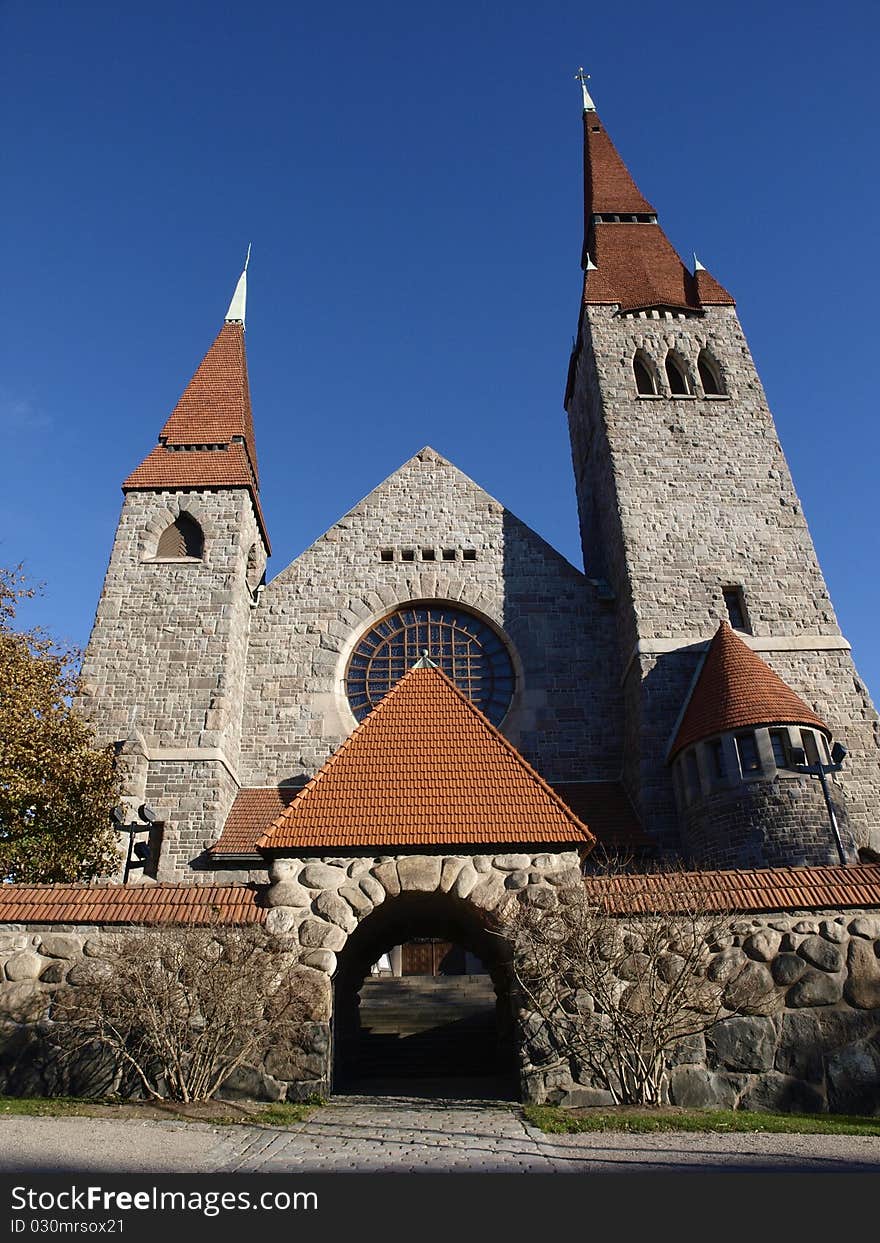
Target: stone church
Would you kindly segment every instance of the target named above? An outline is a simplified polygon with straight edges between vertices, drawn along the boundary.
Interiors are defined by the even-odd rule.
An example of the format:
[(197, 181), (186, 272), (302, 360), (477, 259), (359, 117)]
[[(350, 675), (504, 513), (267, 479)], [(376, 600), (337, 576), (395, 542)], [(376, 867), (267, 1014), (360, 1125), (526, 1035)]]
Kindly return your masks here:
[[(0, 917), (32, 928), (51, 921), (106, 927), (123, 920), (196, 918), (199, 909), (256, 919), (298, 942), (308, 966), (333, 980), (336, 1051), (320, 1040), (300, 1081), (327, 1086), (332, 1057), (357, 1038), (357, 992), (383, 962), (397, 976), (472, 975), (476, 999), (483, 979), (501, 999), (505, 985), (487, 924), (505, 896), (550, 908), (561, 885), (588, 881), (597, 858), (618, 857), (634, 874), (670, 863), (711, 872), (732, 903), (768, 933), (762, 962), (825, 935), (835, 963), (821, 968), (805, 950), (804, 971), (836, 980), (790, 1005), (880, 1008), (880, 980), (865, 955), (880, 931), (870, 912), (880, 905), (880, 729), (835, 613), (732, 295), (699, 263), (685, 265), (611, 140), (584, 86), (584, 291), (565, 390), (584, 565), (579, 569), (433, 448), (420, 448), (285, 569), (268, 576), (269, 526), (264, 515), (245, 349), (246, 271), (241, 275), (224, 323), (147, 454), (122, 483), (124, 501), (84, 666), (84, 702), (103, 740), (115, 744), (127, 771), (130, 816), (153, 809), (125, 886), (23, 891)], [(735, 1102), (788, 1100), (824, 1109), (862, 1100), (837, 1092), (830, 1069), (820, 1087), (775, 1064), (741, 1067)], [(521, 1091), (536, 1099), (569, 1099), (576, 1088), (568, 1071), (527, 1066)], [(679, 1101), (727, 1101), (712, 1059), (679, 1079)], [(779, 1050), (795, 1037), (775, 1025)]]

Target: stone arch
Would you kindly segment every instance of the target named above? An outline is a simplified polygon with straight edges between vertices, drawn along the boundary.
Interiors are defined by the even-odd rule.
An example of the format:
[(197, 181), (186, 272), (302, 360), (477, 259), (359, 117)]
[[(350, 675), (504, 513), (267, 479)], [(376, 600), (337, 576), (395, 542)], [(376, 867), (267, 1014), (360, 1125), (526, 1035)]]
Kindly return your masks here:
[[(438, 908), (453, 913), (470, 928), (499, 929), (506, 903), (518, 900), (546, 909), (556, 906), (562, 888), (581, 883), (580, 861), (576, 850), (536, 852), (534, 846), (507, 853), (477, 853), (465, 847), (457, 854), (410, 852), (376, 857), (359, 854), (333, 858), (275, 858), (269, 867), (267, 931), (290, 938), (303, 965), (335, 980), (351, 938), (382, 907), (404, 897), (401, 913), (413, 908), (412, 896), (433, 898), (434, 905), (422, 903), (422, 910), (436, 916)], [(355, 940), (351, 961), (361, 963), (364, 957)], [(499, 964), (505, 960), (501, 937), (497, 938)], [(370, 926), (381, 931), (384, 922), (380, 919)], [(513, 1026), (513, 1003), (507, 1002)]]
[(184, 514), (200, 525), (203, 537), (203, 560), (208, 549), (212, 532), (210, 522), (206, 520), (203, 508), (197, 496), (183, 495), (162, 496), (162, 504), (154, 513), (142, 530), (139, 542), (139, 556), (141, 560), (150, 560), (156, 557), (158, 545), (162, 535), (168, 527), (173, 525)]
[[(390, 898), (358, 923), (339, 954), (333, 984), (332, 1089), (343, 1090), (359, 1083), (365, 1088), (381, 1084), (382, 1067), (392, 1080), (411, 1087), (412, 1076), (429, 1082), (434, 1090), (460, 1092), (466, 1083), (465, 1095), (517, 1095), (518, 1063), (509, 961), (511, 952), (493, 913), (451, 893), (409, 890)], [(372, 976), (372, 967), (381, 957), (416, 939), (430, 941), (423, 949), (440, 949), (445, 964), (457, 958), (481, 965), (468, 974), (456, 971)], [(405, 1031), (372, 1032), (377, 1020), (392, 1028), (401, 1021), (394, 1011), (395, 1000), (404, 1015)], [(421, 1006), (439, 1002), (442, 1009), (418, 1013)]]

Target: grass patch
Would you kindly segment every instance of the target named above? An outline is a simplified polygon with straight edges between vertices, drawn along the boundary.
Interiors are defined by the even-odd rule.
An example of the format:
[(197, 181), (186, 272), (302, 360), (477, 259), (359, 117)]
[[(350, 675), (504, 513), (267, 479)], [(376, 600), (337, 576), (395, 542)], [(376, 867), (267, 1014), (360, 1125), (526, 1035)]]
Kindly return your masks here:
[(627, 1107), (619, 1109), (563, 1109), (557, 1106), (541, 1105), (525, 1105), (524, 1112), (526, 1120), (546, 1133), (565, 1134), (610, 1131), (638, 1133), (668, 1131), (691, 1132), (762, 1132), (803, 1134), (880, 1135), (880, 1118), (819, 1114), (773, 1114), (760, 1112), (721, 1110), (705, 1110), (693, 1111), (673, 1109), (643, 1110)]
[(277, 1102), (272, 1104), (262, 1107), (259, 1116), (259, 1121), (272, 1126), (285, 1126), (294, 1125), (305, 1121), (313, 1111), (318, 1102), (308, 1103)]
[(69, 1097), (0, 1097), (0, 1116), (23, 1116), (56, 1117), (83, 1116), (118, 1120), (131, 1119), (167, 1120), (208, 1123), (217, 1125), (288, 1126), (303, 1123), (322, 1101), (316, 1097), (301, 1103), (272, 1102), (268, 1104), (254, 1101), (241, 1102), (211, 1101), (186, 1103), (167, 1100), (144, 1100), (92, 1099)]
[(0, 1116), (18, 1115), (60, 1117), (81, 1115), (91, 1107), (95, 1106), (98, 1102), (69, 1097), (55, 1097), (51, 1098), (33, 1097), (0, 1097)]

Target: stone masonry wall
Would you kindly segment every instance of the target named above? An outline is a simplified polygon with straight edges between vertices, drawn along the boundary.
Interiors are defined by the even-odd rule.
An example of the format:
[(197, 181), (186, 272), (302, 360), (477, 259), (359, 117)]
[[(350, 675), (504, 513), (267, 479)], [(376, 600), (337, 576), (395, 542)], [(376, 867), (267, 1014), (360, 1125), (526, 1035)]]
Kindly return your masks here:
[[(740, 1011), (724, 1019), (704, 1034), (681, 1041), (668, 1062), (668, 1101), (686, 1108), (737, 1108), (786, 1112), (880, 1113), (880, 919), (875, 912), (825, 912), (761, 915), (738, 922), (727, 946), (715, 946), (708, 969), (710, 978), (726, 985), (725, 1004)], [(611, 1105), (612, 1095), (556, 1049), (550, 1032), (526, 1012), (520, 1017), (524, 1034), (523, 1099), (575, 1106)], [(778, 1003), (774, 1013), (752, 1013), (738, 1001), (737, 982), (746, 980), (754, 997), (763, 990)]]
[[(627, 693), (626, 780), (647, 824), (667, 846), (675, 836), (673, 802), (663, 753), (699, 651), (726, 615), (721, 587), (741, 584), (752, 631), (771, 650), (760, 654), (826, 718), (851, 751), (844, 776), (854, 832), (861, 843), (877, 833), (880, 805), (880, 739), (874, 707), (841, 640), (835, 615), (760, 381), (734, 308), (711, 307), (702, 316), (666, 313), (618, 316), (612, 307), (586, 307), (572, 395), (568, 407), (585, 564), (590, 572), (606, 575), (616, 593), (620, 674), (624, 675), (637, 644), (641, 694)], [(696, 396), (670, 396), (662, 366), (668, 348), (673, 346), (690, 370)], [(711, 398), (702, 394), (695, 360), (704, 346), (721, 365), (727, 396)], [(637, 395), (631, 361), (638, 348), (654, 361), (661, 380), (661, 397)], [(672, 677), (657, 670), (675, 654), (683, 655)]]
[[(219, 835), (234, 793), (241, 736), (247, 645), (253, 602), (246, 578), (248, 554), (255, 544), (260, 575), (265, 564), (265, 552), (248, 492), (240, 489), (211, 492), (131, 492), (126, 494), (100, 602), (84, 660), (84, 707), (102, 740), (117, 742), (136, 732), (147, 758), (146, 797), (166, 819), (163, 878), (185, 876), (187, 859)], [(184, 510), (197, 519), (205, 534), (202, 560), (156, 560), (155, 553), (160, 534)]]
[[(712, 943), (708, 975), (725, 987), (725, 1005), (739, 1010), (699, 1037), (682, 1042), (668, 1061), (669, 1100), (685, 1107), (735, 1106), (740, 1108), (880, 1113), (880, 922), (877, 911), (828, 911), (769, 913), (739, 920), (723, 943)], [(575, 852), (535, 854), (527, 851), (502, 855), (360, 857), (275, 861), (267, 926), (299, 955), (300, 969), (313, 972), (317, 1004), (297, 1057), (244, 1068), (225, 1086), (228, 1093), (275, 1099), (296, 1099), (330, 1090), (332, 977), (351, 932), (378, 907), (408, 893), (443, 894), (468, 905), (479, 920), (503, 918), (503, 906), (516, 898), (542, 909), (553, 909), (580, 879)], [(0, 1092), (31, 1094), (95, 1091), (75, 1070), (44, 1054), (38, 1038), (58, 988), (78, 986), (82, 958), (97, 957), (126, 929), (42, 924), (0, 926)], [(609, 1095), (554, 1045), (552, 1036), (526, 1009), (519, 1009), (523, 1099), (578, 1105), (608, 1105)], [(761, 994), (756, 1014), (741, 999)], [(765, 1005), (767, 995), (776, 999), (776, 1007)]]
[[(314, 773), (356, 726), (345, 696), (345, 672), (352, 648), (369, 625), (397, 607), (413, 601), (446, 601), (487, 619), (501, 631), (510, 646), (518, 681), (514, 702), (501, 729), (547, 780), (616, 779), (621, 765), (621, 693), (612, 669), (615, 646), (613, 617), (584, 576), (446, 460), (428, 448), (420, 452), (353, 509), (266, 587), (251, 625), (241, 784), (262, 785)], [(401, 551), (414, 550), (416, 561), (402, 561)], [(392, 551), (394, 561), (381, 561), (381, 550)], [(443, 549), (455, 551), (454, 560), (443, 560)], [(436, 560), (424, 560), (424, 549), (432, 550)]]
[[(683, 811), (684, 841), (687, 861), (697, 868), (747, 868), (837, 865), (840, 859), (818, 779), (806, 777), (794, 780), (757, 780), (720, 789), (690, 803)], [(846, 814), (838, 795), (838, 802), (835, 808), (845, 849), (849, 839)]]

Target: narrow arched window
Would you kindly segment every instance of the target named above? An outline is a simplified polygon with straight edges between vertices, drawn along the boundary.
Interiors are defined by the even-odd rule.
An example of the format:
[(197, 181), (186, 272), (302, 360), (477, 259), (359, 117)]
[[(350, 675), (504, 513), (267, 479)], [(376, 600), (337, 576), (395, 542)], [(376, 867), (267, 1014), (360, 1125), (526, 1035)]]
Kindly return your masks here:
[(698, 371), (701, 384), (705, 395), (710, 396), (720, 396), (724, 394), (724, 389), (720, 369), (717, 363), (704, 348), (700, 353), (698, 359)]
[(258, 586), (260, 578), (259, 564), (256, 544), (253, 544), (249, 551), (247, 560), (246, 575), (247, 583), (252, 592)]
[(665, 368), (671, 394), (676, 395), (691, 395), (691, 389), (686, 370), (683, 363), (671, 350), (667, 355), (665, 362)]
[(637, 353), (633, 360), (633, 368), (637, 391), (640, 395), (657, 395), (657, 387), (653, 369), (644, 357)]
[(164, 530), (159, 540), (156, 553), (157, 558), (202, 558), (205, 537), (199, 524), (190, 514), (181, 513), (177, 519)]

